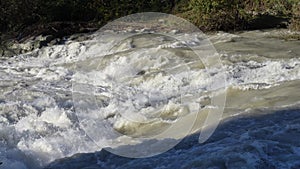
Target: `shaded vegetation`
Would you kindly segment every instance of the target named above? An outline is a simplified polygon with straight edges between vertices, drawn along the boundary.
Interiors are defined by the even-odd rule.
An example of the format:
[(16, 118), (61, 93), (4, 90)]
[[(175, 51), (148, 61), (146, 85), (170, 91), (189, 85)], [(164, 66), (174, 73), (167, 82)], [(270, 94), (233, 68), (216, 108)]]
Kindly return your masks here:
[[(77, 0), (0, 0), (0, 33), (5, 33), (9, 32), (20, 39), (33, 34), (51, 34), (58, 37), (79, 32), (84, 32), (98, 28), (106, 23), (119, 17), (134, 13), (151, 11), (154, 12), (161, 12), (174, 14), (189, 20), (200, 28), (205, 31), (218, 30), (223, 30), (228, 31), (232, 30), (253, 29), (258, 29), (274, 27), (287, 27), (288, 24), (291, 29), (300, 30), (300, 9), (299, 4), (300, 0), (137, 0)], [(62, 23), (69, 23), (65, 25)]]
[(170, 13), (174, 5), (176, 0), (167, 1), (163, 0), (138, 0), (140, 1), (130, 0), (119, 1), (117, 0), (0, 0), (0, 32), (13, 31), (17, 31), (27, 26), (38, 23), (43, 24), (53, 22), (64, 22), (68, 21), (77, 22), (94, 22), (100, 25), (104, 24), (111, 20), (130, 14), (138, 12), (155, 11), (159, 11), (167, 13)]

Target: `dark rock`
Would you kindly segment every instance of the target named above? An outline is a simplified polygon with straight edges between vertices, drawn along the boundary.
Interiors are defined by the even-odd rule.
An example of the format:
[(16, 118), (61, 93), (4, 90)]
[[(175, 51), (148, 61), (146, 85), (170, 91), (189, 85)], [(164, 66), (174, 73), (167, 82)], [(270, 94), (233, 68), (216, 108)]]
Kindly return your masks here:
[(146, 71), (142, 70), (136, 74), (139, 75), (143, 75), (147, 72)]
[(258, 16), (249, 23), (248, 29), (261, 29), (278, 28), (287, 28), (288, 26), (288, 18), (280, 17), (269, 15), (261, 15), (259, 16)]

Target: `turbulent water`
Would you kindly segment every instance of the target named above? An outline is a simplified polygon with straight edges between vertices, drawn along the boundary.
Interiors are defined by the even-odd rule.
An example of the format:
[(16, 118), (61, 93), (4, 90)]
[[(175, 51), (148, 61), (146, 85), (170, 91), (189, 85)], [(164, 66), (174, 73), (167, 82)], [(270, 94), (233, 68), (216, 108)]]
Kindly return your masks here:
[[(104, 32), (85, 35), (84, 41), (67, 40), (65, 44), (42, 48), (29, 53), (9, 58), (0, 58), (0, 163), (0, 169), (21, 169), (42, 168), (50, 164), (48, 168), (82, 168), (90, 166), (97, 168), (134, 168), (138, 167), (155, 168), (173, 168), (177, 165), (186, 168), (300, 168), (300, 145), (297, 141), (300, 137), (300, 47), (300, 41), (285, 41), (280, 37), (291, 33), (286, 30), (267, 30), (265, 31), (249, 31), (232, 34), (221, 32), (207, 36), (218, 52), (222, 65), (210, 69), (188, 46), (205, 46), (203, 37), (194, 33), (186, 34), (174, 32), (174, 38), (185, 36), (188, 41), (181, 41), (161, 35), (154, 35), (147, 33), (128, 38), (122, 38), (131, 33)], [(212, 104), (215, 97), (226, 91), (225, 107), (221, 125), (207, 142), (199, 144), (195, 135), (190, 136), (172, 150), (155, 157), (131, 160), (111, 155), (107, 157), (99, 157), (96, 152), (105, 147), (119, 148), (125, 145), (143, 145), (145, 138), (166, 139), (176, 140), (201, 130), (209, 113), (217, 107)], [(93, 154), (85, 154), (52, 162), (75, 154), (88, 152)], [(170, 142), (166, 142), (162, 151), (166, 151)], [(203, 52), (206, 57), (217, 54)], [(217, 64), (214, 59), (210, 64)], [(116, 37), (123, 39), (120, 43)]]

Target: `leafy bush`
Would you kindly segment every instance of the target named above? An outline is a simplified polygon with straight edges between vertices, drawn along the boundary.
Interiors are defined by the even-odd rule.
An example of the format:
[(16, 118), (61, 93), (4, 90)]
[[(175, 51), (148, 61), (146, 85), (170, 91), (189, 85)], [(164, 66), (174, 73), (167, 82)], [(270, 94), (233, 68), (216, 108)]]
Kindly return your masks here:
[(293, 5), (297, 0), (245, 0), (244, 3), (246, 4), (245, 7), (246, 10), (255, 12), (259, 14), (270, 15), (279, 15), (283, 16), (290, 15), (291, 13), (291, 9)]
[(0, 30), (1, 32), (9, 30), (14, 31), (37, 22), (41, 23), (45, 23), (57, 21), (98, 21), (103, 24), (110, 20), (111, 20), (130, 14), (138, 12), (153, 11), (169, 13), (171, 12), (177, 0), (141, 0), (137, 1), (133, 0), (121, 0), (123, 1), (115, 0), (0, 0)]
[(37, 15), (38, 5), (38, 0), (0, 0), (0, 32), (7, 30), (12, 30), (12, 31), (20, 27), (27, 25), (29, 25), (39, 20), (39, 16)]
[(292, 9), (291, 11), (293, 5), (298, 3), (300, 0), (190, 0), (189, 8), (180, 14), (178, 15), (190, 20), (192, 22), (204, 30), (223, 30), (228, 31), (228, 30), (251, 29), (259, 29), (276, 27), (278, 26), (282, 27), (286, 27), (288, 25), (284, 23), (290, 19), (293, 14)]
[(299, 3), (295, 3), (292, 10), (292, 17), (290, 27), (293, 30), (300, 31), (300, 1)]
[[(291, 27), (299, 30), (299, 0), (137, 0), (61, 0), (0, 0), (0, 32), (13, 31), (17, 31), (36, 23), (42, 24), (54, 22), (91, 22), (99, 24), (99, 26), (104, 24), (111, 20), (133, 13), (150, 11), (155, 12), (162, 12), (175, 14), (187, 19), (198, 26), (203, 30), (227, 30), (247, 29), (250, 24), (254, 23), (253, 20), (265, 15), (277, 16), (290, 18), (293, 17)], [(292, 11), (292, 6), (294, 6)]]
[(244, 5), (242, 0), (213, 0), (209, 1), (205, 0), (190, 0), (190, 10), (182, 15), (182, 16), (187, 18), (204, 30), (231, 30), (240, 29), (244, 28), (247, 18), (247, 15), (243, 9)]

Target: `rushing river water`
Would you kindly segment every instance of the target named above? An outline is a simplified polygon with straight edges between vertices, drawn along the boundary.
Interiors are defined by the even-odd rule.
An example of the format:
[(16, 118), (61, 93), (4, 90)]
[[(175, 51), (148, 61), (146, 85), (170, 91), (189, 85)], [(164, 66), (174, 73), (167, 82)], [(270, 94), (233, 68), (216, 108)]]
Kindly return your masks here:
[[(124, 36), (130, 33), (105, 32), (105, 34), (95, 33), (87, 36), (83, 42), (67, 40), (65, 44), (42, 48), (26, 54), (0, 60), (0, 157), (0, 169), (21, 169), (42, 168), (55, 160), (81, 153), (89, 153), (57, 161), (47, 167), (52, 168), (81, 168), (91, 166), (95, 168), (134, 168), (138, 167), (159, 168), (248, 168), (300, 168), (300, 89), (300, 41), (286, 41), (280, 37), (291, 33), (286, 30), (266, 30), (262, 31), (249, 31), (232, 34), (221, 32), (207, 35), (219, 54), (222, 66), (209, 69), (197, 55), (186, 46), (202, 46), (203, 38), (192, 33), (187, 35), (174, 32), (174, 37), (186, 36), (188, 40), (183, 43), (162, 35), (152, 35), (148, 33), (124, 39), (120, 43), (115, 41), (116, 37)], [(198, 135), (190, 136), (172, 150), (155, 157), (131, 160), (111, 155), (107, 157), (99, 157), (96, 152), (105, 147), (119, 148), (123, 145), (143, 144), (143, 138), (168, 139), (177, 140), (189, 134), (196, 133), (202, 128), (211, 109), (216, 109), (212, 104), (213, 97), (226, 92), (225, 108), (220, 126), (209, 140), (201, 144), (197, 142)], [(170, 129), (168, 135), (159, 134)], [(105, 50), (110, 46), (114, 46), (109, 51)], [(164, 147), (171, 143), (166, 142)]]

